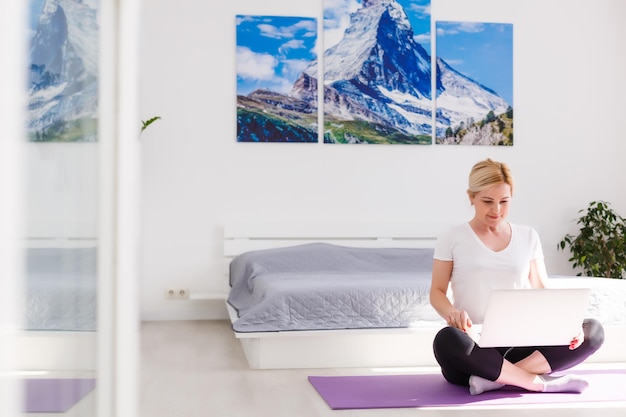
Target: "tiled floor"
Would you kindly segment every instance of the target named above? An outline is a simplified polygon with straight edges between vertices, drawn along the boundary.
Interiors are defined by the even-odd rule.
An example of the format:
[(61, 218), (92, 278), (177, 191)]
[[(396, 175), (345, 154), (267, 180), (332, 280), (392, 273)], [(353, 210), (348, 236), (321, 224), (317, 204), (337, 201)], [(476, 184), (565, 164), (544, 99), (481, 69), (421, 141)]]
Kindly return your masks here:
[[(141, 327), (141, 365), (140, 388), (138, 394), (140, 417), (327, 417), (399, 417), (406, 416), (451, 417), (465, 416), (496, 417), (580, 417), (584, 416), (621, 417), (626, 416), (626, 403), (575, 404), (554, 406), (496, 407), (483, 408), (471, 407), (332, 411), (309, 383), (307, 375), (343, 375), (372, 373), (371, 369), (335, 369), (253, 370), (249, 369), (242, 350), (227, 321), (168, 321), (164, 322), (144, 322)], [(28, 414), (27, 417), (95, 417), (97, 388), (64, 414)], [(90, 373), (55, 372), (42, 377), (56, 378), (71, 377), (93, 377)], [(434, 368), (410, 369), (394, 369), (393, 372), (438, 372)]]
[[(471, 408), (467, 407), (416, 409), (354, 410), (332, 411), (307, 381), (307, 376), (313, 374), (318, 375), (359, 374), (368, 373), (367, 369), (265, 370), (249, 370), (244, 355), (227, 322), (223, 321), (178, 321), (174, 322), (146, 322), (142, 324), (141, 355), (142, 367), (140, 401), (141, 417), (307, 417), (312, 416), (367, 417), (426, 416), (439, 417), (462, 416), (501, 417), (514, 417), (530, 415), (534, 417), (573, 417), (582, 416), (623, 417), (626, 413), (626, 404), (575, 404), (565, 406), (509, 408)], [(414, 370), (410, 372), (428, 372), (434, 369)]]

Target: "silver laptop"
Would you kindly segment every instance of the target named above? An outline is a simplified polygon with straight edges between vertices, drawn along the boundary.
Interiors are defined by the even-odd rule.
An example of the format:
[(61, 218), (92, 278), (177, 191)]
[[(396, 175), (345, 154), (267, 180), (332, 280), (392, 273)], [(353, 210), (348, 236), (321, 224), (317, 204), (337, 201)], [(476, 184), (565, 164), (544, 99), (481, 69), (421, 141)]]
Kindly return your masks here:
[(589, 288), (543, 289), (492, 290), (489, 296), (483, 325), (474, 324), (467, 332), (473, 338), (480, 347), (509, 347), (569, 345), (573, 338), (580, 333), (583, 321), (587, 314), (590, 292)]

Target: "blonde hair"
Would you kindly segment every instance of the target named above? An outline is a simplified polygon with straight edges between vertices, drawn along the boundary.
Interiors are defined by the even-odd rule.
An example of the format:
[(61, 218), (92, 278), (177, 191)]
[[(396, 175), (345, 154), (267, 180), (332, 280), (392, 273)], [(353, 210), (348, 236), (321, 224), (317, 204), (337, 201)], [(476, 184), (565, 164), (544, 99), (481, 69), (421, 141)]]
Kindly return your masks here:
[(489, 158), (485, 160), (477, 163), (473, 166), (469, 176), (469, 187), (468, 191), (473, 197), (476, 193), (495, 185), (504, 183), (509, 185), (511, 190), (511, 195), (513, 195), (514, 181), (509, 168), (505, 163), (497, 162)]

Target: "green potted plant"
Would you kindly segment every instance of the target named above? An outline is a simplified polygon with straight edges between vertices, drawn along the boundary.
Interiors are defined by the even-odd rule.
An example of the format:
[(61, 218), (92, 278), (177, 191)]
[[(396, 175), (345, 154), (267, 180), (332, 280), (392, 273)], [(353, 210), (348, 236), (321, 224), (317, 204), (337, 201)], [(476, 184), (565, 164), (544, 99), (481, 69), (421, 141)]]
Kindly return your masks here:
[[(576, 221), (580, 228), (578, 235), (567, 234), (558, 244), (558, 249), (564, 250), (567, 245), (572, 255), (569, 260), (574, 268), (581, 267), (586, 276), (614, 278), (626, 278), (626, 220), (611, 208), (609, 203), (602, 201), (592, 201), (586, 209), (578, 210), (581, 215)], [(576, 274), (580, 277), (583, 272)]]

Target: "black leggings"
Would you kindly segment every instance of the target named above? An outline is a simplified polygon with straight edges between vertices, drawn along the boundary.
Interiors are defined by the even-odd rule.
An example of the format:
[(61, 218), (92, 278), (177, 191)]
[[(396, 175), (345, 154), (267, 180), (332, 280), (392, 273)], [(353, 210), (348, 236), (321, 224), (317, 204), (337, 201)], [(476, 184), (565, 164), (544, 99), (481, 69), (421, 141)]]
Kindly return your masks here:
[(454, 384), (467, 386), (471, 375), (479, 376), (493, 381), (497, 380), (500, 375), (504, 359), (515, 363), (531, 355), (534, 351), (538, 351), (545, 357), (553, 372), (570, 368), (582, 362), (600, 348), (604, 340), (604, 331), (600, 322), (594, 319), (586, 319), (583, 323), (584, 341), (577, 349), (571, 350), (566, 346), (519, 347), (507, 348), (480, 348), (464, 331), (451, 327), (446, 327), (439, 331), (434, 340), (433, 345), (435, 357), (441, 367), (442, 373), (446, 380)]

